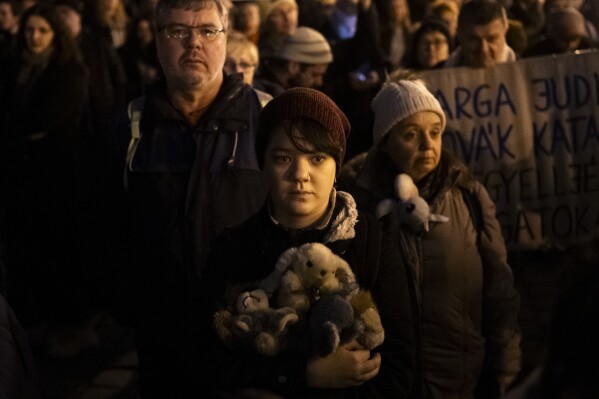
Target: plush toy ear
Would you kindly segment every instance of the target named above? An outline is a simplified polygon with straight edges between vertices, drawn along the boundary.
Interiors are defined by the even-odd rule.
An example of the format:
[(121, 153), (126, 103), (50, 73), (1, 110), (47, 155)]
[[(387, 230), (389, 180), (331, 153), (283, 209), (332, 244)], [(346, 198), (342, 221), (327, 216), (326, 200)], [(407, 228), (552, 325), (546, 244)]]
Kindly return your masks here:
[(398, 197), (401, 201), (405, 201), (411, 198), (420, 196), (418, 190), (412, 179), (409, 175), (403, 173), (398, 175), (395, 179), (394, 184), (394, 188), (396, 193)]
[(293, 261), (296, 257), (299, 249), (295, 247), (292, 247), (283, 252), (280, 256), (275, 266), (275, 270), (283, 272), (289, 268)]
[(336, 261), (337, 274), (341, 273), (348, 277), (344, 280), (348, 283), (355, 282), (356, 280), (354, 273), (349, 264), (342, 258), (340, 256), (334, 255), (335, 263)]
[(377, 206), (376, 211), (375, 209), (375, 214), (378, 219), (386, 215), (394, 212), (395, 207), (397, 203), (397, 201), (393, 199), (383, 199)]
[(260, 289), (264, 290), (269, 298), (273, 296), (271, 295), (280, 287), (281, 278), (283, 274), (291, 265), (297, 256), (298, 252), (298, 248), (292, 247), (287, 250), (281, 254), (272, 273), (264, 279), (260, 281), (258, 285)]

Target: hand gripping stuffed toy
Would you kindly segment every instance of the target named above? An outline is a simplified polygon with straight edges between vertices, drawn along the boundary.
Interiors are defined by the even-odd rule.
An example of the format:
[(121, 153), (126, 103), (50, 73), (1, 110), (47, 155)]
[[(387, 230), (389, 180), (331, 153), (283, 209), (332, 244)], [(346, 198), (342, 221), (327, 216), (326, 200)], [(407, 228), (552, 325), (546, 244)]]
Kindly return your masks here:
[(237, 299), (235, 315), (227, 309), (218, 310), (214, 316), (213, 325), (217, 335), (226, 345), (233, 346), (238, 343), (252, 344), (257, 353), (267, 356), (273, 356), (278, 353), (281, 347), (281, 341), (288, 326), (295, 324), (299, 319), (297, 313), (291, 308), (287, 307), (276, 309), (269, 307), (269, 301), (265, 292), (259, 288), (255, 290), (242, 292)]
[(429, 229), (429, 222), (446, 222), (450, 219), (443, 215), (431, 214), (428, 203), (420, 196), (418, 189), (409, 175), (405, 174), (399, 174), (394, 181), (394, 190), (398, 199), (386, 199), (380, 202), (376, 209), (376, 216), (380, 218), (385, 215), (391, 213), (396, 213), (398, 219), (401, 223), (406, 224), (417, 234), (421, 233), (424, 229), (427, 233)]
[(347, 262), (335, 254), (325, 245), (318, 243), (309, 243), (296, 248), (291, 248), (281, 255), (273, 272), (258, 285), (267, 292), (274, 294), (278, 306), (288, 306), (296, 310), (300, 317), (309, 313), (309, 322), (313, 346), (316, 353), (324, 356), (335, 351), (338, 346), (354, 339), (370, 349), (380, 345), (384, 337), (383, 328), (372, 298), (369, 294), (360, 291), (354, 274)]

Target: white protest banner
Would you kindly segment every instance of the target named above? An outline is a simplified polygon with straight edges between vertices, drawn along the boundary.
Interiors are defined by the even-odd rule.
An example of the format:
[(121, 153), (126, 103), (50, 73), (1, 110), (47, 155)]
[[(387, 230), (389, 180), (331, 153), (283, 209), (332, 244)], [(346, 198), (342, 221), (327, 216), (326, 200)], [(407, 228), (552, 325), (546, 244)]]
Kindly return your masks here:
[(439, 100), (447, 116), (448, 127), (444, 135), (444, 146), (464, 160), (474, 174), (485, 186), (497, 206), (497, 216), (509, 249), (536, 249), (549, 246), (569, 246), (587, 238), (599, 229), (599, 51), (587, 53), (534, 58), (483, 69), (459, 68), (435, 70), (425, 73), (424, 78), (428, 87)]

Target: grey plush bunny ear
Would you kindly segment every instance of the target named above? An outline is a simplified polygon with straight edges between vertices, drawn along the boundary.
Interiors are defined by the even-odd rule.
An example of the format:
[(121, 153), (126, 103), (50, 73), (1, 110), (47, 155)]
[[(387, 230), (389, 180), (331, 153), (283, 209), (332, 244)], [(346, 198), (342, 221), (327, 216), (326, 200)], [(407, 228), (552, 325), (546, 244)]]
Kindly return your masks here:
[(282, 253), (279, 258), (276, 264), (274, 269), (271, 274), (259, 282), (258, 287), (265, 291), (268, 297), (270, 298), (274, 292), (278, 289), (280, 285), (281, 277), (285, 271), (289, 268), (293, 261), (296, 257), (298, 252), (298, 248), (292, 247)]

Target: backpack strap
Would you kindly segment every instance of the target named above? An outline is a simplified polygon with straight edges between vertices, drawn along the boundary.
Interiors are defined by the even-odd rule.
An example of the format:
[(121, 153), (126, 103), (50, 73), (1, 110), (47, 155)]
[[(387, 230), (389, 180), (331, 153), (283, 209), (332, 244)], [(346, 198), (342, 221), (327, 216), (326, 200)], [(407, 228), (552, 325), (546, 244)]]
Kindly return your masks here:
[(131, 165), (141, 137), (140, 124), (146, 97), (140, 97), (131, 101), (128, 106), (128, 116), (130, 121), (131, 133), (131, 138), (127, 150), (125, 167), (123, 177), (123, 182), (126, 189), (128, 185), (128, 174), (127, 172), (132, 170)]
[(264, 108), (269, 101), (272, 100), (273, 97), (269, 94), (260, 90), (253, 88), (252, 89), (256, 96), (261, 106), (261, 108)]
[(481, 206), (480, 201), (478, 197), (474, 191), (471, 191), (463, 187), (460, 187), (464, 201), (467, 207), (473, 224), (475, 228), (477, 233), (477, 237), (476, 242), (478, 247), (480, 247), (480, 241), (481, 233), (484, 228), (484, 219)]

